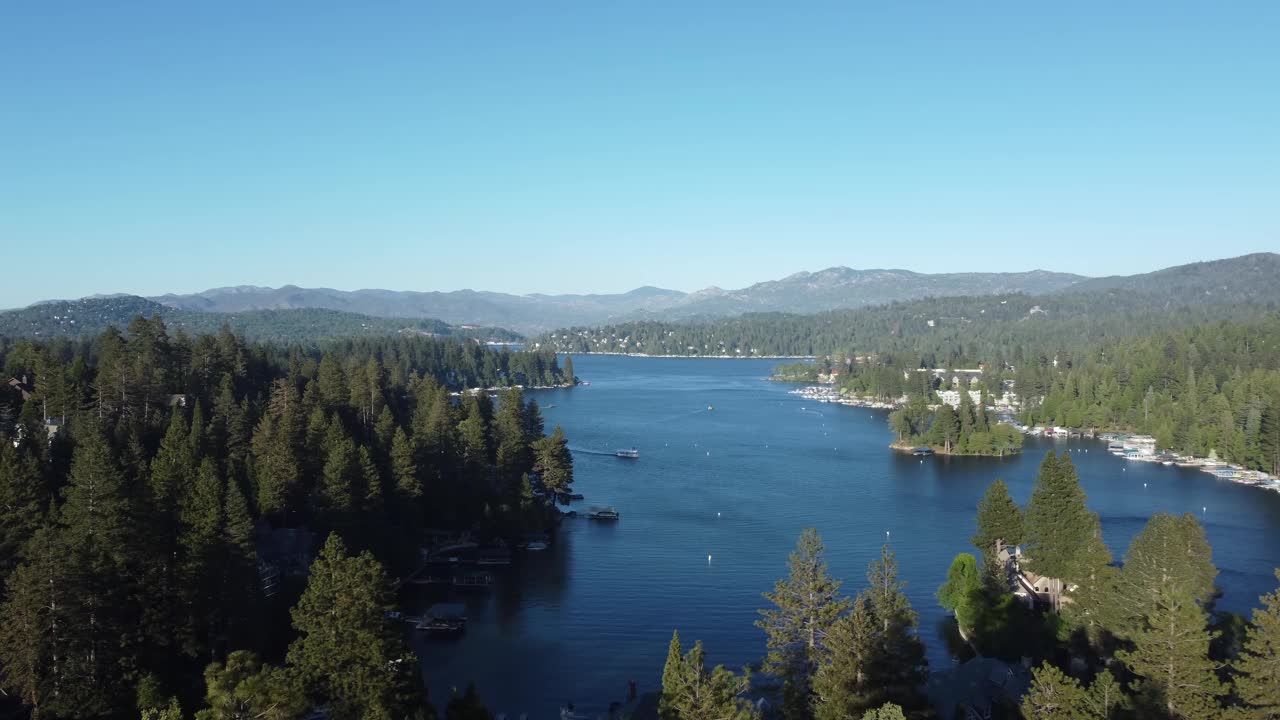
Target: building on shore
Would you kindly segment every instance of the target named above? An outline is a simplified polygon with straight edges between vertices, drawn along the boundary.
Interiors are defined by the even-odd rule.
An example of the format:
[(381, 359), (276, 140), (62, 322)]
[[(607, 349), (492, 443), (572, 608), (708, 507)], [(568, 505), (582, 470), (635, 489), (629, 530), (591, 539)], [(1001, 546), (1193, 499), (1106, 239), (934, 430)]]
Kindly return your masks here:
[(1044, 606), (1053, 607), (1056, 595), (1058, 605), (1073, 602), (1069, 594), (1074, 591), (1077, 586), (1064, 584), (1060, 579), (1038, 575), (1024, 566), (1029, 560), (1022, 552), (1020, 546), (1005, 546), (1001, 540), (996, 541), (996, 561), (1004, 566), (1009, 583), (1009, 591), (1029, 607)]

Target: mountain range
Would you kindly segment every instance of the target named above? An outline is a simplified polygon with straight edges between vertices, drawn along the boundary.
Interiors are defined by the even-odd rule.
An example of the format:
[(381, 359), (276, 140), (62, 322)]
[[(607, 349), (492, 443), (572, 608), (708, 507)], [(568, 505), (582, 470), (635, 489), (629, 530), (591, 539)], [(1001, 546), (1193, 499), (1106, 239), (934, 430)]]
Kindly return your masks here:
[(1088, 279), (1081, 276), (1053, 272), (925, 274), (893, 269), (858, 270), (845, 267), (835, 267), (817, 272), (805, 272), (731, 291), (713, 287), (690, 293), (654, 287), (643, 287), (621, 294), (518, 295), (468, 290), (449, 292), (422, 292), (369, 289), (352, 291), (288, 286), (277, 288), (246, 286), (218, 288), (190, 295), (165, 295), (149, 299), (176, 309), (217, 313), (269, 309), (324, 308), (378, 317), (435, 318), (448, 323), (507, 327), (528, 334), (562, 327), (647, 318), (678, 319), (731, 316), (752, 312), (808, 313), (872, 305), (931, 296), (948, 296), (1010, 292), (1043, 293), (1065, 289)]
[(290, 286), (275, 288), (248, 286), (219, 288), (188, 295), (166, 295), (150, 299), (173, 308), (207, 312), (236, 312), (265, 309), (322, 308), (379, 317), (434, 318), (449, 323), (505, 327), (528, 335), (557, 328), (642, 319), (680, 320), (702, 317), (725, 317), (754, 312), (780, 312), (804, 314), (925, 298), (1021, 293), (1034, 295), (1123, 289), (1144, 292), (1240, 294), (1258, 282), (1275, 278), (1280, 266), (1280, 254), (1260, 253), (1230, 259), (1190, 264), (1140, 275), (1091, 278), (1041, 270), (1011, 273), (954, 273), (928, 274), (899, 269), (858, 269), (834, 267), (815, 272), (802, 272), (731, 291), (714, 287), (690, 293), (648, 286), (618, 294), (516, 295), (485, 291), (422, 292), (373, 289), (350, 291)]
[[(1154, 302), (1257, 302), (1277, 299), (1280, 254), (1259, 253), (1235, 258), (1189, 264), (1138, 275), (1093, 277), (1039, 270), (1013, 273), (957, 273), (927, 274), (898, 269), (857, 269), (834, 267), (816, 272), (802, 272), (732, 291), (713, 287), (690, 293), (648, 286), (617, 294), (539, 294), (519, 295), (480, 291), (427, 292), (374, 289), (346, 291), (324, 288), (237, 286), (212, 289), (192, 294), (169, 294), (145, 299), (132, 296), (108, 296), (79, 302), (97, 302), (104, 308), (132, 307), (141, 302), (194, 328), (221, 324), (219, 317), (234, 315), (239, 323), (262, 327), (284, 325), (290, 338), (308, 327), (313, 332), (329, 321), (336, 328), (330, 335), (356, 331), (381, 331), (394, 327), (444, 333), (464, 325), (507, 329), (529, 335), (572, 326), (588, 326), (637, 320), (673, 321), (727, 317), (763, 312), (807, 314), (920, 299), (1018, 293), (1038, 296), (1065, 293), (1124, 293), (1141, 295)], [(68, 301), (55, 301), (0, 315), (0, 333), (22, 333), (33, 322), (53, 323), (48, 306)], [(312, 310), (304, 319), (281, 311)], [(107, 319), (113, 311), (103, 308), (96, 316)]]

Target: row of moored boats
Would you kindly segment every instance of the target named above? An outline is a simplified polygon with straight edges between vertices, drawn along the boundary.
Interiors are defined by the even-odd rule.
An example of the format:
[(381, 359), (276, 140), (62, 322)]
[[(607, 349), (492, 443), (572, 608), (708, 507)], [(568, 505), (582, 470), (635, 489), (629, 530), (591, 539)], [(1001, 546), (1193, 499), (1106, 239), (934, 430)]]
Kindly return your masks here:
[(1143, 435), (1127, 435), (1107, 433), (1098, 437), (1108, 442), (1108, 452), (1129, 461), (1157, 463), (1167, 466), (1174, 466), (1199, 470), (1220, 479), (1280, 492), (1280, 479), (1262, 471), (1252, 470), (1220, 461), (1214, 456), (1204, 458), (1158, 451), (1154, 437)]

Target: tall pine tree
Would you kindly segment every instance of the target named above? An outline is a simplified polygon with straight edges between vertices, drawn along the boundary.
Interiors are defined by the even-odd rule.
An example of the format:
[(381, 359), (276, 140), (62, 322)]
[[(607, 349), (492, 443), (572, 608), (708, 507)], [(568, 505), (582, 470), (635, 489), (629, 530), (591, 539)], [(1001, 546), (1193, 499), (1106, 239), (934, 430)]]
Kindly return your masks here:
[[(1280, 590), (1262, 596), (1263, 608), (1254, 610), (1244, 649), (1236, 663), (1237, 677), (1234, 683), (1234, 689), (1244, 705), (1243, 715), (1251, 720), (1280, 720)], [(1280, 581), (1280, 570), (1275, 575)]]
[(804, 717), (808, 712), (809, 704), (810, 680), (825, 649), (828, 633), (838, 617), (851, 606), (851, 601), (839, 594), (840, 583), (829, 576), (825, 556), (825, 548), (816, 530), (811, 528), (803, 531), (788, 562), (789, 576), (776, 582), (774, 592), (763, 595), (774, 607), (760, 610), (761, 617), (756, 624), (766, 632), (768, 652), (763, 670), (782, 679), (788, 689), (783, 711), (791, 718)]

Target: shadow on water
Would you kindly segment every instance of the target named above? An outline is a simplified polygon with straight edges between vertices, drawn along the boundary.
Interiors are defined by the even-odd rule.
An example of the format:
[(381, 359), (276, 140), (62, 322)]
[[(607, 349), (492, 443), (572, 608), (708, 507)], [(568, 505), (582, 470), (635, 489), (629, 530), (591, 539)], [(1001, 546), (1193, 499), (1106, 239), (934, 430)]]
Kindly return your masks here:
[[(975, 652), (972, 647), (960, 634), (957, 622), (950, 616), (942, 616), (935, 621), (934, 628), (934, 637), (941, 646), (946, 648), (947, 654), (954, 664), (960, 664), (976, 656)], [(930, 666), (934, 669), (941, 669), (934, 667)]]

